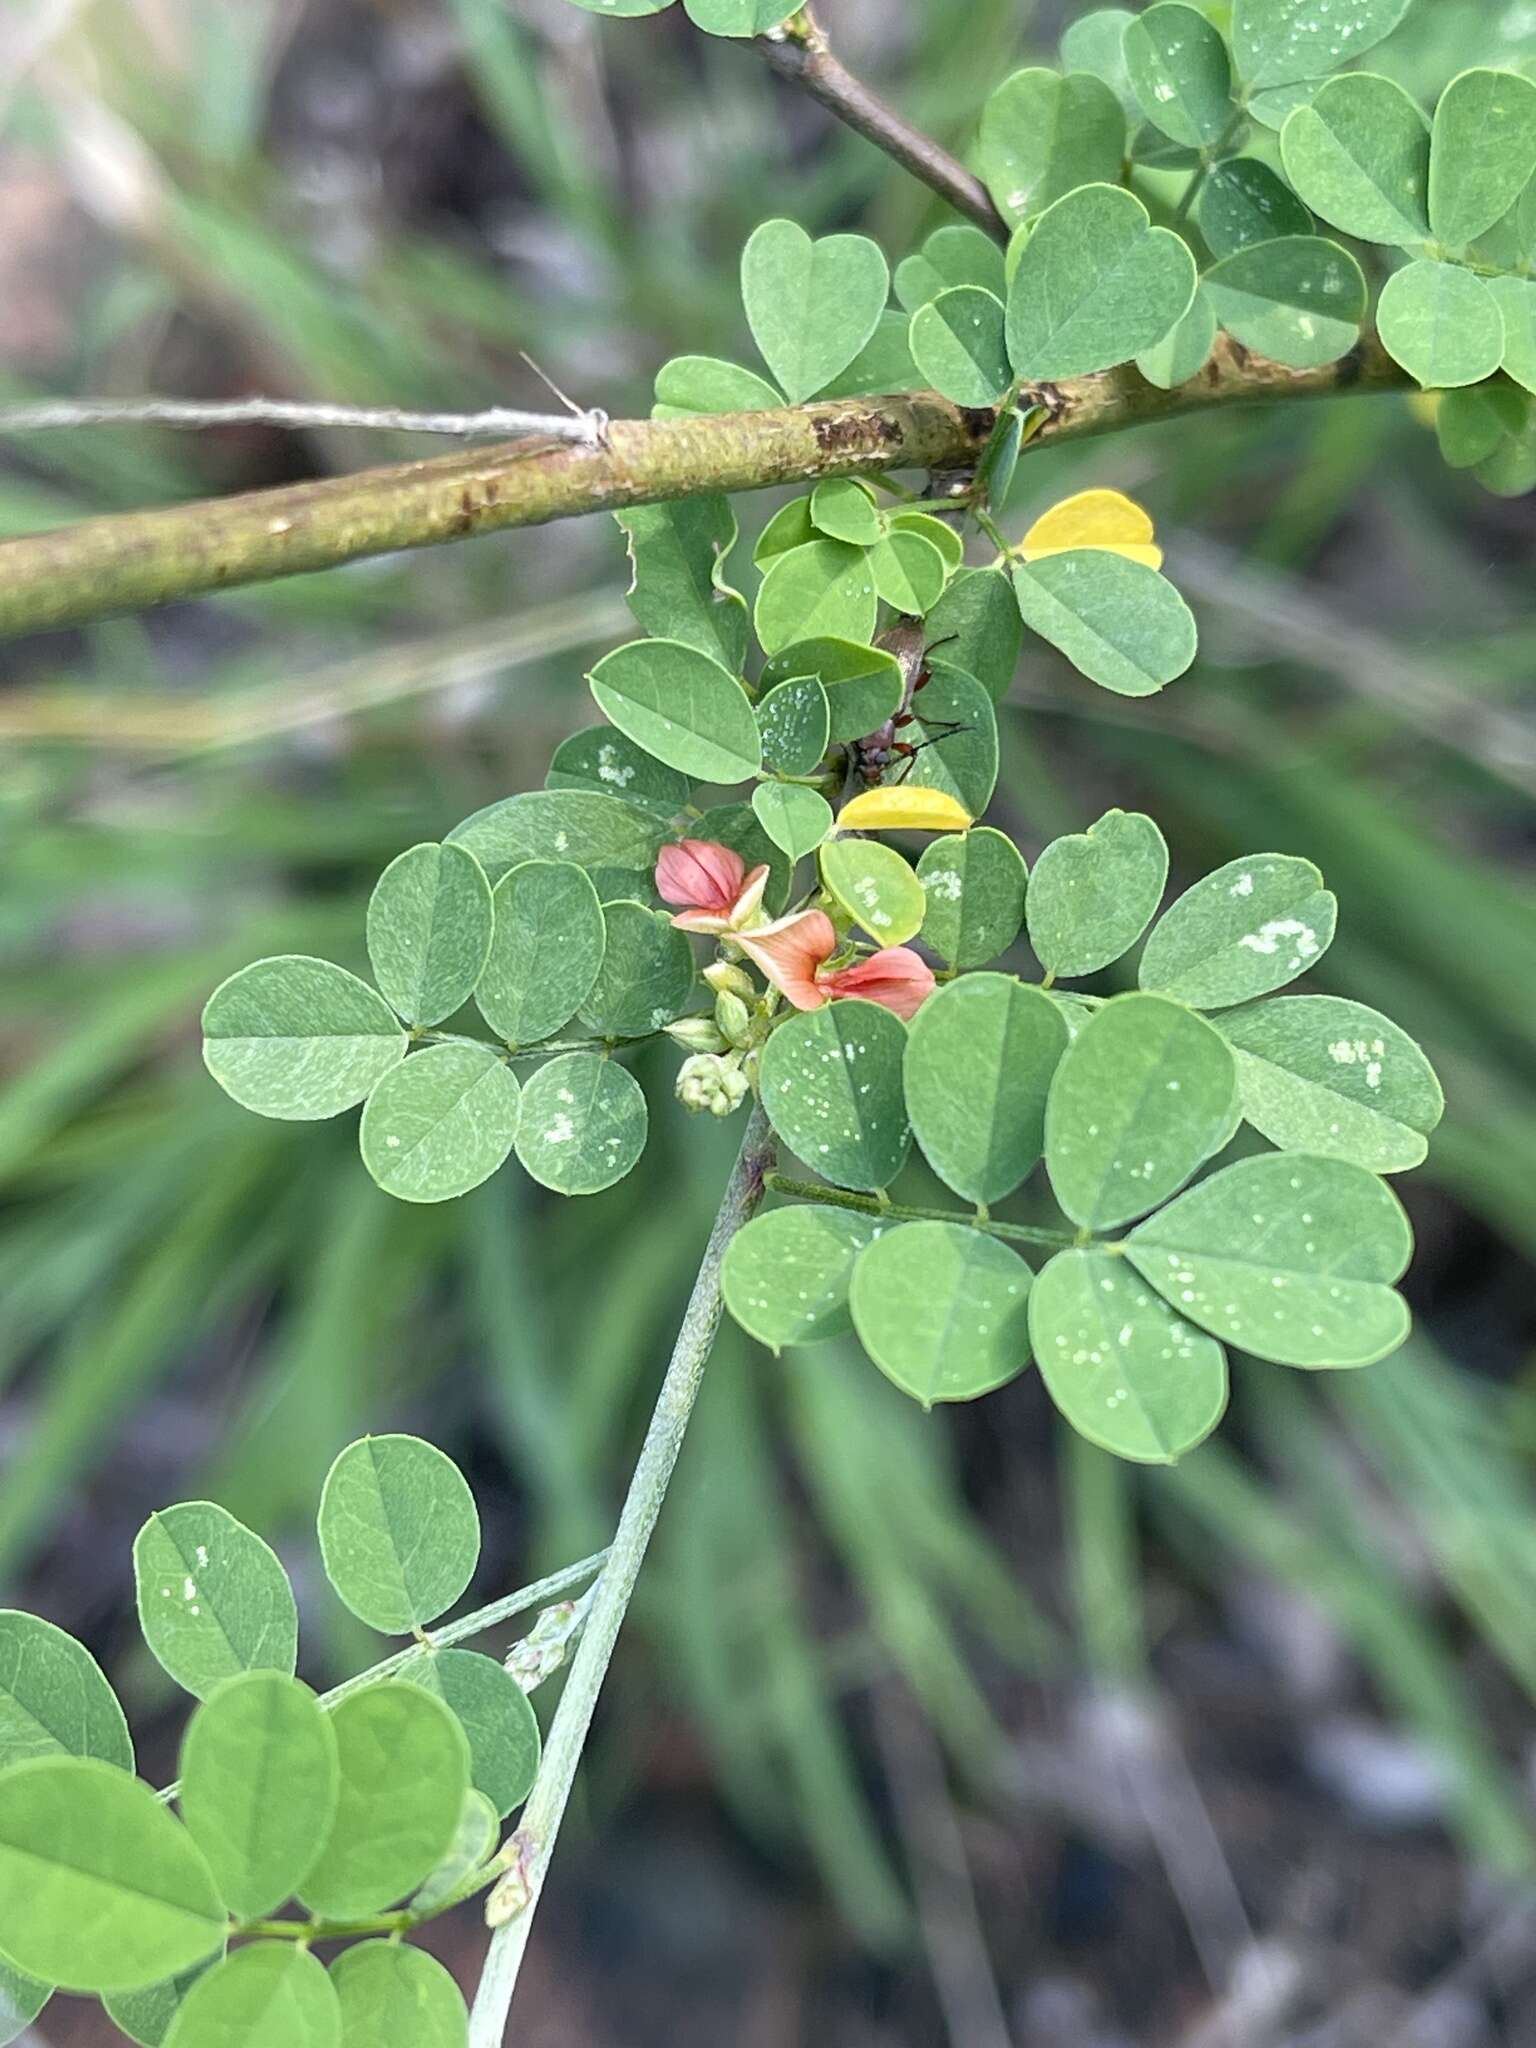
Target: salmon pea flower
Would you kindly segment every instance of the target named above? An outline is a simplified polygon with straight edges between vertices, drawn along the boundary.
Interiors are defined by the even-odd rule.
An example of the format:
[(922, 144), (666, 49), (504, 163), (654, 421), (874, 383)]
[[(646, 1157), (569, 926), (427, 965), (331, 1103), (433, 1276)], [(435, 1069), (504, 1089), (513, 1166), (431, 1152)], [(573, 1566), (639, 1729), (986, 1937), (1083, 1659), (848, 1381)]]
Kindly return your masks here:
[(936, 987), (933, 972), (915, 951), (903, 946), (888, 948), (839, 969), (829, 970), (826, 964), (838, 947), (838, 935), (830, 918), (821, 910), (808, 910), (737, 936), (736, 942), (772, 984), (799, 1010), (813, 1011), (838, 998), (859, 997), (884, 1007), (908, 1021)]
[(683, 930), (720, 935), (734, 934), (757, 917), (770, 871), (766, 863), (748, 871), (742, 856), (718, 842), (687, 839), (660, 849), (655, 869), (655, 886), (664, 903), (679, 907), (670, 922)]

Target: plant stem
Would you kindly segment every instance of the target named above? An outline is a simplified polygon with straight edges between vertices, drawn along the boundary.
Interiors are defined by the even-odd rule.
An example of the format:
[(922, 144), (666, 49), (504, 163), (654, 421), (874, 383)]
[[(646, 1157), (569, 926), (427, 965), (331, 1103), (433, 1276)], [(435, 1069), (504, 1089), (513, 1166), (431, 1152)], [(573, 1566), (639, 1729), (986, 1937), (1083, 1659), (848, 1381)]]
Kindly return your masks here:
[[(964, 468), (979, 459), (995, 422), (992, 410), (959, 408), (929, 391), (722, 415), (610, 423), (606, 448), (512, 443), (338, 478), (93, 520), (0, 544), (0, 634), (79, 624), (117, 613), (413, 547), (632, 505), (888, 470)], [(1132, 367), (1022, 390), (1021, 400), (1047, 415), (1023, 451), (1215, 407), (1407, 388), (1408, 378), (1371, 336), (1336, 364), (1304, 372), (1276, 365), (1221, 337), (1201, 376), (1171, 393), (1151, 388)]]
[(812, 1203), (844, 1209), (890, 1221), (936, 1221), (960, 1224), (998, 1237), (1055, 1249), (1072, 1246), (1077, 1240), (1069, 1233), (996, 1221), (977, 1213), (895, 1205), (878, 1195), (861, 1194), (816, 1183), (801, 1182), (770, 1171), (764, 1179), (768, 1192)]
[(552, 1853), (609, 1661), (676, 1463), (721, 1317), (720, 1271), (728, 1245), (758, 1208), (775, 1153), (772, 1136), (761, 1106), (754, 1104), (736, 1163), (708, 1241), (616, 1529), (519, 1828), (508, 1847), (515, 1859), (487, 1909), (495, 1929), (471, 2016), (470, 2048), (499, 2048), (523, 1956)]
[(796, 85), (1005, 246), (1010, 238), (1010, 227), (997, 210), (984, 184), (949, 152), (916, 127), (845, 69), (832, 53), (824, 35), (805, 8), (795, 23), (755, 39), (755, 46), (775, 75)]
[(607, 422), (604, 414), (549, 415), (498, 407), (474, 413), (429, 412), (278, 400), (257, 397), (228, 401), (206, 401), (155, 397), (133, 400), (82, 398), (0, 408), (0, 435), (96, 426), (155, 425), (197, 429), (237, 424), (259, 424), (302, 431), (330, 427), (409, 432), (467, 438), (506, 438), (514, 435), (600, 446)]

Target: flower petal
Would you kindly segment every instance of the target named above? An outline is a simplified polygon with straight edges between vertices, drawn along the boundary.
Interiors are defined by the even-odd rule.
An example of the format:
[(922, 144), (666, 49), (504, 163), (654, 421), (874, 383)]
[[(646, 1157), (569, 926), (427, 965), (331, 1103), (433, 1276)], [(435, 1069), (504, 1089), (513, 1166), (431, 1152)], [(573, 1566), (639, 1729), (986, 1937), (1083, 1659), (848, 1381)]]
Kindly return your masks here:
[(837, 948), (837, 933), (829, 917), (820, 910), (808, 910), (754, 931), (734, 934), (735, 941), (771, 983), (799, 1010), (815, 1010), (830, 1000), (830, 990), (817, 980), (817, 970)]
[(760, 911), (763, 895), (771, 872), (768, 864), (761, 864), (748, 873), (731, 910), (729, 922), (734, 931), (751, 924)]
[(701, 908), (727, 916), (740, 893), (746, 872), (743, 857), (721, 843), (689, 839), (660, 848), (655, 875), (656, 889), (664, 902), (687, 908)]
[(688, 909), (675, 913), (670, 920), (672, 925), (686, 931), (716, 935), (724, 934), (730, 930), (729, 919), (714, 910)]
[(887, 948), (862, 961), (822, 977), (821, 986), (835, 997), (857, 997), (879, 1004), (908, 1021), (936, 987), (934, 973), (915, 951), (906, 947)]

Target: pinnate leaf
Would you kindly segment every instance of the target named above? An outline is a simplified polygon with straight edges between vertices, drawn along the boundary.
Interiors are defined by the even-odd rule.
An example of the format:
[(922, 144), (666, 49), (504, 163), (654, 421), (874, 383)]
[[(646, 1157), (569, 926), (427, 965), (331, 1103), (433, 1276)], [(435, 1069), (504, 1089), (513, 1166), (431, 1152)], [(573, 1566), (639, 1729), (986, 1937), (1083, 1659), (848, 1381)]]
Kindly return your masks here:
[(201, 1699), (223, 1680), (256, 1668), (291, 1675), (297, 1658), (297, 1610), (287, 1574), (275, 1553), (262, 1539), (216, 1503), (196, 1502), (175, 1505), (151, 1515), (134, 1540), (133, 1559), (139, 1620), (150, 1651), (179, 1685)]
[(1183, 1006), (1159, 997), (1124, 995), (1110, 1000), (1076, 1036), (1057, 1067), (1046, 1112), (1046, 1165), (1057, 1200), (1075, 1224), (1100, 1232), (1145, 1213), (1180, 1188), (1226, 1138), (1236, 1094), (1235, 1062), (1230, 1049), (1207, 1022)]
[(870, 1193), (885, 1188), (900, 1169), (910, 1148), (911, 1133), (902, 1091), (902, 1060), (906, 1044), (906, 1028), (890, 1011), (861, 1000), (844, 1000), (789, 1018), (769, 1037), (761, 1058), (762, 1100), (776, 1133), (799, 1157), (834, 1184)]
[(632, 1076), (614, 1061), (583, 1053), (571, 1053), (545, 1063), (524, 1085), (517, 1143), (517, 1157), (533, 1179), (563, 1195), (598, 1193), (624, 1177), (638, 1161), (647, 1140), (646, 1098)]
[(311, 1691), (295, 1678), (273, 1671), (248, 1671), (219, 1685), (191, 1719), (182, 1745), (180, 1807), (186, 1827), (206, 1858), (222, 1897), (232, 1913), (241, 1919), (266, 1917), (299, 1890), (315, 1861), (336, 1809), (339, 1781), (336, 1739), (330, 1721)]
[(469, 1487), (453, 1461), (434, 1446), (410, 1435), (364, 1437), (343, 1450), (330, 1468), (322, 1493), (317, 1524), (325, 1572), (345, 1605), (369, 1625), (388, 1634), (402, 1634), (432, 1622), (459, 1598), (472, 1576), (480, 1548), (479, 1519)]
[(383, 1074), (405, 1056), (406, 1034), (379, 993), (337, 965), (305, 956), (281, 956), (253, 963), (225, 980), (209, 999), (203, 1013), (204, 1059), (213, 1078), (244, 1108), (281, 1120), (315, 1120), (335, 1115), (362, 1100)]
[(22, 1971), (67, 1990), (104, 1991), (142, 1989), (193, 1965), (222, 1945), (228, 1920), (206, 1861), (187, 1832), (141, 1780), (97, 1758), (36, 1757), (0, 1772), (0, 1919), (7, 1958)]
[(1118, 1456), (1141, 1463), (1170, 1464), (1204, 1440), (1219, 1421), (1228, 1397), (1226, 1360), (1220, 1344), (1176, 1318), (1154, 1291), (1119, 1257), (1090, 1249), (1059, 1252), (1038, 1275), (1030, 1299), (1030, 1328), (1035, 1355), (1051, 1398), (1066, 1420), (1085, 1438)]
[(849, 1293), (854, 1324), (865, 1350), (888, 1379), (927, 1408), (940, 1401), (971, 1400), (1004, 1384), (1026, 1369), (1030, 1358), (1027, 1311), (1032, 1274), (1022, 1258), (995, 1238), (962, 1225), (927, 1221), (904, 1224), (883, 1234), (858, 1255)]
[(1410, 1327), (1406, 1306), (1390, 1285), (1406, 1269), (1412, 1235), (1402, 1208), (1385, 1184), (1352, 1162), (1293, 1154), (1268, 1154), (1238, 1162), (1214, 1175), (1138, 1226), (1126, 1241), (1126, 1255), (1177, 1313), (1257, 1357), (1304, 1368), (1368, 1365), (1397, 1347)]
[(1139, 970), (1139, 985), (1200, 1008), (1221, 1009), (1270, 993), (1309, 969), (1333, 942), (1338, 906), (1313, 863), (1291, 856), (1264, 854), (1234, 860), (1196, 883), (1170, 906), (1149, 937)]
[(381, 991), (403, 1019), (416, 1026), (432, 1026), (449, 1016), (467, 1000), (483, 967), (491, 935), (490, 887), (477, 861), (463, 847), (425, 843), (401, 853), (385, 870), (371, 896), (367, 916), (368, 954)]

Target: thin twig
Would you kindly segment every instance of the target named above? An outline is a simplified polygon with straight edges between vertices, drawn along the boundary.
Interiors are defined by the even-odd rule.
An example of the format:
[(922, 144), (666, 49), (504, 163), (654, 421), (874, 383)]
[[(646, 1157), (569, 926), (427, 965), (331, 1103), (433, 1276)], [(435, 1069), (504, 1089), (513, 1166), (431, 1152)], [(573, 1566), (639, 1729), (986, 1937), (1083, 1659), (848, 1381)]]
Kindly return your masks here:
[[(121, 612), (399, 550), (638, 504), (892, 470), (958, 468), (976, 462), (994, 424), (991, 410), (961, 408), (929, 391), (728, 414), (610, 423), (605, 448), (512, 444), (218, 500), (103, 518), (0, 544), (0, 634), (79, 624)], [(1313, 371), (1292, 371), (1220, 340), (1201, 376), (1172, 393), (1149, 386), (1132, 367), (1025, 390), (1024, 398), (1047, 415), (1025, 450), (1230, 405), (1402, 389), (1409, 380), (1370, 336), (1341, 362)]]
[(193, 429), (249, 424), (293, 429), (348, 428), (408, 432), (464, 438), (536, 438), (541, 441), (571, 442), (590, 448), (603, 446), (608, 416), (600, 410), (554, 415), (497, 407), (472, 413), (416, 411), (251, 397), (221, 402), (157, 397), (134, 400), (89, 397), (0, 407), (0, 435), (99, 426), (157, 425)]
[(832, 53), (821, 30), (802, 9), (798, 31), (794, 24), (756, 38), (754, 44), (774, 74), (804, 90), (850, 128), (867, 139), (1005, 246), (1011, 231), (983, 184), (949, 152), (916, 127), (848, 71)]
[(1074, 1235), (1060, 1231), (1002, 1222), (971, 1212), (897, 1205), (876, 1197), (817, 1183), (798, 1181), (773, 1172), (766, 1176), (767, 1191), (792, 1199), (851, 1211), (890, 1223), (909, 1221), (937, 1221), (961, 1224), (997, 1237), (1054, 1249), (1069, 1248), (1078, 1242)]
[(618, 1523), (609, 1558), (599, 1579), (520, 1827), (507, 1848), (508, 1873), (491, 1897), (487, 1916), (495, 1929), (471, 2016), (470, 2048), (500, 2048), (522, 1958), (601, 1687), (683, 1440), (721, 1317), (720, 1271), (727, 1248), (758, 1207), (775, 1149), (762, 1107), (754, 1105), (736, 1163), (711, 1232)]

